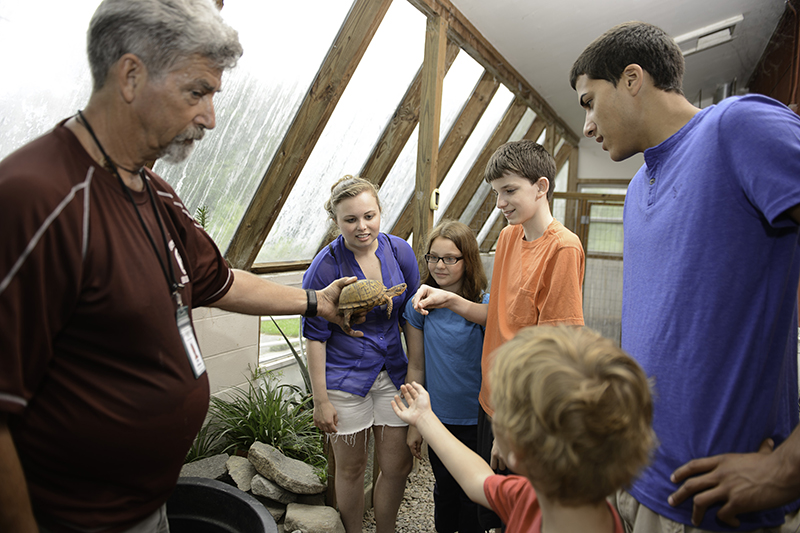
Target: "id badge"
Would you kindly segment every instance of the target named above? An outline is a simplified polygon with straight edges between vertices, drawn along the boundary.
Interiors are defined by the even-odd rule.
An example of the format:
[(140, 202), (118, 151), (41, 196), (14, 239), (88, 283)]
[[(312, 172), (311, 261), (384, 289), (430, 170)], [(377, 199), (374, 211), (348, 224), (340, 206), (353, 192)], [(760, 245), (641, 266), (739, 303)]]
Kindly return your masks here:
[(187, 356), (195, 378), (198, 379), (206, 370), (206, 369), (192, 325), (189, 315), (187, 307), (183, 305), (177, 308), (176, 315), (177, 325), (185, 350)]

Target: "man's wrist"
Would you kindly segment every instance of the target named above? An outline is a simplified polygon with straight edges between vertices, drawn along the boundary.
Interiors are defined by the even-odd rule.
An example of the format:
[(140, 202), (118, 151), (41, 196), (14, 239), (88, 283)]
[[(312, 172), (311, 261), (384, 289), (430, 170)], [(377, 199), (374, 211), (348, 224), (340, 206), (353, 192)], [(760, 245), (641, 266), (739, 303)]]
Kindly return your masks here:
[(318, 310), (318, 305), (316, 291), (310, 289), (306, 289), (307, 301), (307, 309), (302, 315), (307, 318), (312, 318), (317, 316)]

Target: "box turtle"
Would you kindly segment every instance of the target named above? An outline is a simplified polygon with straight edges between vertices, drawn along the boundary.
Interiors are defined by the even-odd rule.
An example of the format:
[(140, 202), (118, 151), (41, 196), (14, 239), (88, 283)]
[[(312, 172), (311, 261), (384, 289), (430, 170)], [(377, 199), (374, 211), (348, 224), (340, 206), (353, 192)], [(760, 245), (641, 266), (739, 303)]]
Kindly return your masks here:
[(392, 298), (403, 293), (407, 287), (405, 283), (397, 285), (388, 289), (380, 282), (376, 280), (364, 279), (355, 282), (343, 288), (339, 298), (339, 310), (343, 315), (344, 327), (345, 331), (351, 331), (350, 319), (353, 314), (366, 313), (377, 306), (387, 303), (387, 317), (390, 317), (393, 307)]

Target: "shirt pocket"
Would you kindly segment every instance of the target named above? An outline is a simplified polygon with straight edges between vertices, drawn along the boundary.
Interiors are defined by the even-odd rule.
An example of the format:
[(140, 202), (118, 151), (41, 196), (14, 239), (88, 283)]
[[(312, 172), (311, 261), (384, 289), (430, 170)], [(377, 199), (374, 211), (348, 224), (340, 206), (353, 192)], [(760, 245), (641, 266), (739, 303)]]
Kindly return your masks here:
[(508, 309), (509, 317), (509, 325), (516, 331), (525, 327), (538, 324), (539, 312), (537, 307), (535, 298), (536, 292), (525, 288), (519, 288), (514, 298), (510, 300)]

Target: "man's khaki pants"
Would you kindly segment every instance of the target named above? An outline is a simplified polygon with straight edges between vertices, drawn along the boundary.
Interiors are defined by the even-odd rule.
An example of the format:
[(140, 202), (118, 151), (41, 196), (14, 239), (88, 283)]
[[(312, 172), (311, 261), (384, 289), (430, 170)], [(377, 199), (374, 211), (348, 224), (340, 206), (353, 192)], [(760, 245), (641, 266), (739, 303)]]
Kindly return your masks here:
[[(640, 503), (626, 491), (622, 490), (608, 498), (619, 514), (626, 533), (714, 533), (673, 521), (654, 512)], [(775, 528), (764, 528), (752, 531), (760, 533), (800, 533), (800, 511), (785, 516), (786, 521), (782, 526)]]

